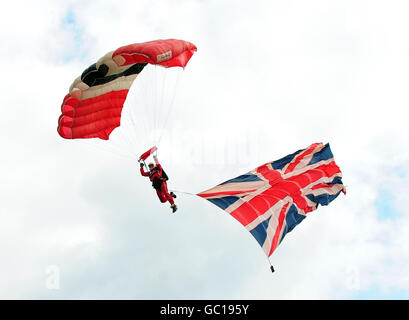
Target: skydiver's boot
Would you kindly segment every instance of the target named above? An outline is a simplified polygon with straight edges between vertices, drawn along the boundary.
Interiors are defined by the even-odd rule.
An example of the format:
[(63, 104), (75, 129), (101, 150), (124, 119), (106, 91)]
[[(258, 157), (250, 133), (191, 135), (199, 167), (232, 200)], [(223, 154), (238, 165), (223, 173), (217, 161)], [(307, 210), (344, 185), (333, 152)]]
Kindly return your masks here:
[(175, 213), (177, 209), (177, 208), (176, 204), (173, 204), (171, 205), (172, 213)]
[(170, 192), (170, 195), (174, 198), (176, 198), (176, 195), (172, 192)]

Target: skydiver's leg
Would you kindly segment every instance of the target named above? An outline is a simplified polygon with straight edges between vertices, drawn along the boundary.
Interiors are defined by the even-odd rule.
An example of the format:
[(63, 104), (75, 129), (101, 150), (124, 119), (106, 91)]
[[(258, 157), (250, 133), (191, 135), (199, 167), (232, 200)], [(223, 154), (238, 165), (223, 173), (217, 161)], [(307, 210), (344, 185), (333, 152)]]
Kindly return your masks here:
[(174, 203), (174, 201), (172, 195), (170, 195), (168, 191), (166, 182), (163, 182), (161, 188), (162, 192), (171, 205), (175, 204)]
[(157, 194), (158, 197), (161, 202), (163, 203), (167, 201), (167, 197), (166, 196), (163, 192), (162, 190), (156, 190)]

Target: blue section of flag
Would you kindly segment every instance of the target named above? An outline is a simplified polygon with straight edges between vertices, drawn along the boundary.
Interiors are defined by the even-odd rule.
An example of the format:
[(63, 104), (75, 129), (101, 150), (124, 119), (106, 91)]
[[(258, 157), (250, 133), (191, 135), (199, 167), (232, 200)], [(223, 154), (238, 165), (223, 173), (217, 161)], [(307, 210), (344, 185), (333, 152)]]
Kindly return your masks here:
[(278, 170), (282, 169), (282, 168), (293, 160), (302, 150), (299, 150), (295, 152), (282, 158), (271, 163), (273, 169)]
[(239, 197), (235, 196), (228, 196), (224, 197), (210, 199), (206, 199), (211, 202), (217, 206), (224, 210), (239, 199)]
[(224, 182), (219, 185), (223, 185), (229, 183), (236, 183), (258, 181), (263, 181), (257, 175), (248, 173), (249, 174), (245, 174), (232, 179)]
[(339, 195), (341, 191), (336, 194), (332, 195), (331, 195), (327, 193), (319, 194), (321, 195), (316, 196), (312, 194), (307, 194), (306, 197), (312, 201), (318, 204), (323, 205), (327, 205), (335, 199)]
[(264, 246), (263, 245), (267, 236), (267, 232), (266, 232), (271, 216), (268, 219), (259, 224), (254, 228), (251, 230), (250, 231), (250, 232), (258, 242), (260, 246)]
[(334, 178), (331, 182), (327, 183), (328, 185), (341, 184), (342, 184), (342, 178), (337, 176), (337, 177)]
[(320, 161), (327, 160), (333, 158), (333, 155), (330, 148), (329, 143), (327, 143), (323, 149), (318, 152), (315, 153), (312, 158), (308, 165), (311, 165), (316, 163)]
[(282, 237), (280, 241), (281, 242), (282, 240), (288, 232), (292, 231), (298, 224), (304, 220), (306, 216), (299, 214), (295, 205), (293, 204), (292, 204), (286, 216), (286, 224)]

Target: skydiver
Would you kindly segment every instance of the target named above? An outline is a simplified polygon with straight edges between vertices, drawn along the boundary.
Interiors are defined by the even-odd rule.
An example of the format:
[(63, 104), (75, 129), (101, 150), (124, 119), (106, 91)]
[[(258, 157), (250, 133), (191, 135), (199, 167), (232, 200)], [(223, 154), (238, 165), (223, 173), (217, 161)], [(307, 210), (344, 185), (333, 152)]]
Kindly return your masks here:
[(166, 180), (167, 182), (168, 178), (162, 167), (159, 163), (156, 155), (153, 156), (155, 163), (148, 163), (149, 172), (145, 172), (143, 167), (145, 166), (143, 162), (140, 163), (140, 171), (142, 176), (148, 176), (151, 182), (152, 182), (152, 186), (156, 189), (157, 195), (160, 201), (164, 203), (168, 200), (171, 205), (172, 213), (176, 212), (177, 208), (176, 204), (174, 202), (173, 198), (176, 198), (176, 195), (172, 192), (169, 193), (168, 190)]

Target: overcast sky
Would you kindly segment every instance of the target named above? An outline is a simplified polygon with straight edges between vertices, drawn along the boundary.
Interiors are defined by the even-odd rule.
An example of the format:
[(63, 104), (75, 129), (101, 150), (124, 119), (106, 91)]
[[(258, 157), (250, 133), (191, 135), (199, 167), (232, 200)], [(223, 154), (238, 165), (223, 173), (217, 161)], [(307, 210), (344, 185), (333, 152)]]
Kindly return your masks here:
[[(12, 1), (1, 11), (0, 54), (2, 68), (0, 106), (1, 165), (0, 170), (0, 298), (50, 299), (409, 299), (409, 140), (408, 127), (409, 44), (407, 40), (409, 3), (402, 1), (227, 1), (43, 1)], [(277, 272), (272, 274), (265, 256), (257, 242), (237, 221), (212, 204), (195, 196), (180, 194), (176, 200), (180, 210), (173, 216), (168, 206), (160, 203), (146, 178), (140, 177), (138, 164), (131, 158), (93, 145), (62, 139), (56, 131), (61, 102), (73, 80), (88, 66), (108, 52), (126, 44), (169, 38), (192, 41), (198, 48), (179, 81), (158, 155), (170, 178), (169, 189), (196, 193), (316, 142), (330, 143), (337, 163), (342, 170), (347, 191), (328, 206), (313, 212), (285, 238), (270, 259)], [(149, 142), (150, 133), (142, 130), (134, 132), (137, 148), (125, 152), (142, 153)], [(140, 98), (129, 96), (130, 104)]]

